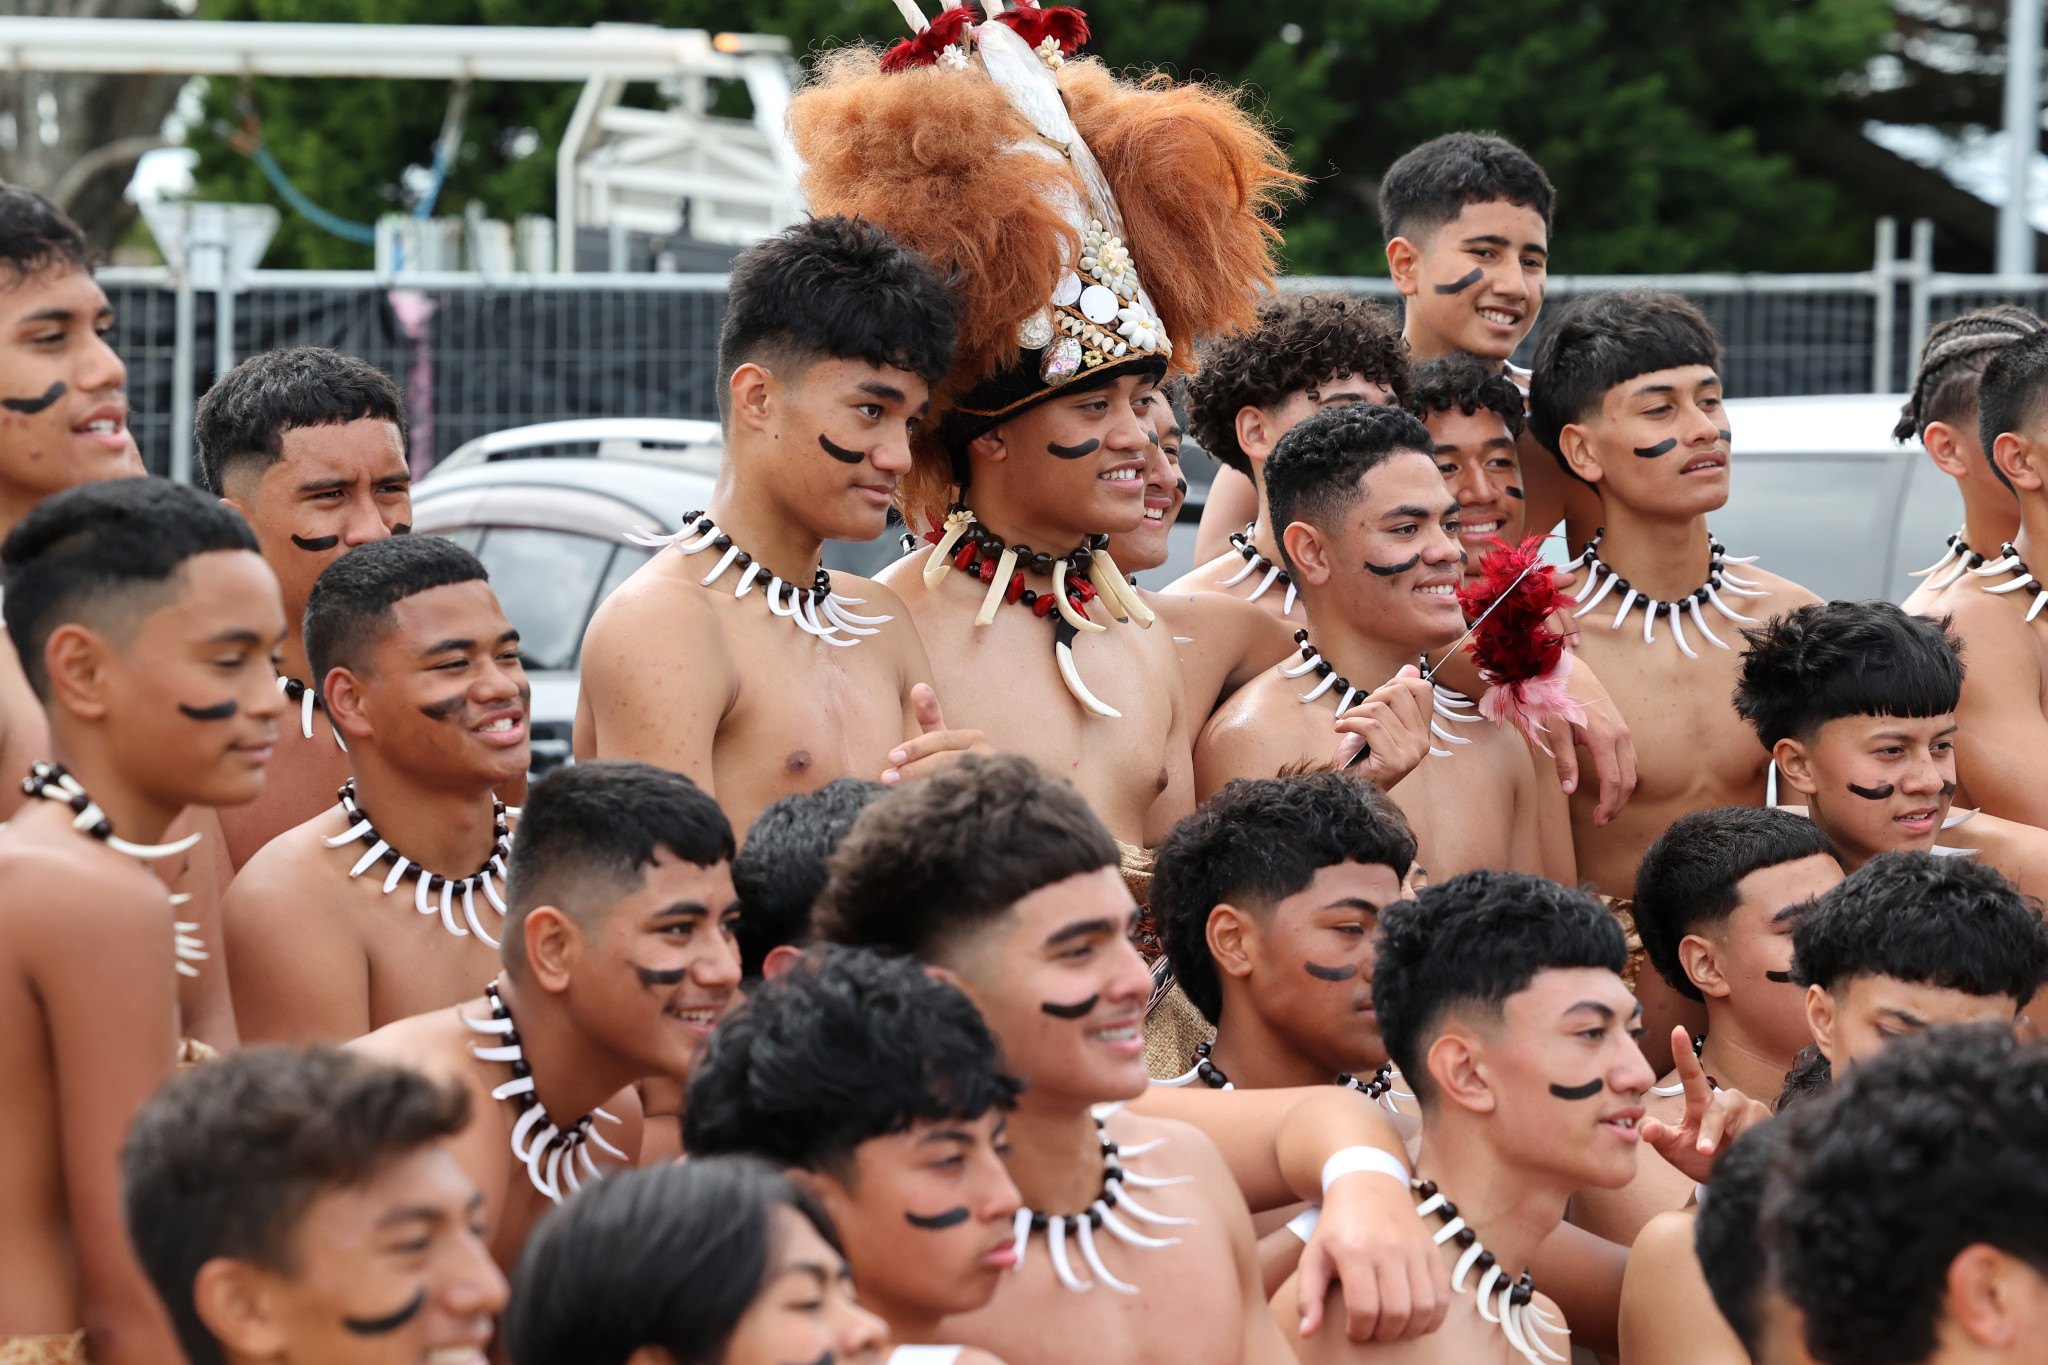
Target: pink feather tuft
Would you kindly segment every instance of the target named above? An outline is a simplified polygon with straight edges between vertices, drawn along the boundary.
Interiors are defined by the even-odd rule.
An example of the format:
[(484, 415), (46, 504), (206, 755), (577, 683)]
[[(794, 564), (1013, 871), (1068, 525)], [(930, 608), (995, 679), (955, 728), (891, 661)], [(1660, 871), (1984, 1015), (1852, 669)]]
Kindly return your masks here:
[(1488, 690), (1478, 703), (1481, 713), (1503, 727), (1511, 721), (1547, 753), (1551, 752), (1542, 735), (1542, 721), (1555, 716), (1582, 725), (1586, 714), (1565, 688), (1572, 667), (1563, 639), (1548, 628), (1549, 618), (1569, 601), (1556, 582), (1554, 569), (1538, 561), (1543, 536), (1534, 534), (1513, 548), (1498, 539), (1482, 561), (1480, 578), (1459, 592), (1459, 601), (1473, 620), (1488, 612), (1467, 647)]

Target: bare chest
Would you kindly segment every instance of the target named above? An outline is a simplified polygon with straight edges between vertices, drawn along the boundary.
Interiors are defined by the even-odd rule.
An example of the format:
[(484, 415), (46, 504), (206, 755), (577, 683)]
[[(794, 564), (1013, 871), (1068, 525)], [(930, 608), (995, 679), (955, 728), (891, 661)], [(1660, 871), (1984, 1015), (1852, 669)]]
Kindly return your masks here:
[(388, 894), (383, 890), (391, 865), (379, 862), (354, 879), (345, 875), (355, 863), (339, 861), (351, 849), (359, 859), (364, 851), (359, 844), (332, 853), (334, 864), (325, 868), (318, 893), (328, 898), (335, 911), (346, 917), (363, 949), (367, 972), (369, 1029), (455, 1005), (475, 997), (502, 965), (497, 948), (478, 936), (469, 922), (472, 916), (492, 940), (502, 939), (503, 917), (481, 892), (471, 894), (466, 912), (460, 890), (449, 896), (445, 914), (440, 893), (419, 891), (417, 878), (396, 880)]
[(1520, 741), (1488, 724), (1445, 726), (1466, 743), (1448, 747), (1449, 755), (1432, 754), (1388, 793), (1407, 817), (1418, 842), (1418, 858), (1432, 883), (1476, 869), (1513, 870), (1513, 842), (1517, 812), (1517, 759), (1526, 764), (1526, 758), (1518, 752)]

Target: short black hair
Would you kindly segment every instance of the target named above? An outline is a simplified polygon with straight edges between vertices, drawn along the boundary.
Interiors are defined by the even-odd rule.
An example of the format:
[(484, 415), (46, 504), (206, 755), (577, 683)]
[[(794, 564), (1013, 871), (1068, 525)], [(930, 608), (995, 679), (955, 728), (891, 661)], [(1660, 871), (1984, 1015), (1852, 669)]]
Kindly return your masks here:
[(1228, 902), (1267, 916), (1279, 902), (1306, 889), (1320, 869), (1345, 862), (1387, 865), (1398, 878), (1406, 878), (1418, 846), (1400, 809), (1368, 781), (1337, 772), (1321, 771), (1273, 778), (1233, 780), (1177, 825), (1157, 849), (1149, 901), (1176, 978), (1189, 998), (1213, 1024), (1221, 1019), (1222, 1001), (1220, 983), (1206, 938), (1206, 924), (1215, 905)]
[(247, 358), (217, 380), (198, 403), (194, 420), (193, 445), (198, 483), (216, 495), (225, 495), (228, 472), (246, 464), (265, 469), (283, 459), (282, 435), (289, 430), (371, 419), (390, 422), (398, 428), (403, 444), (406, 434), (404, 403), (398, 388), (386, 373), (365, 360), (324, 347), (308, 346), (260, 352)]
[(490, 579), (488, 572), (474, 554), (444, 537), (429, 535), (399, 535), (368, 542), (345, 553), (322, 570), (309, 595), (303, 621), (303, 637), (315, 690), (324, 696), (327, 676), (338, 666), (361, 672), (369, 655), (397, 626), (394, 608), (398, 602), (434, 588)]
[(1688, 813), (1675, 820), (1647, 849), (1637, 869), (1633, 900), (1633, 918), (1651, 964), (1672, 987), (1693, 1001), (1705, 998), (1684, 971), (1677, 947), (1686, 936), (1725, 922), (1738, 903), (1738, 883), (1751, 873), (1814, 856), (1840, 857), (1828, 836), (1808, 817), (1778, 808), (1725, 807)]
[(1538, 972), (1549, 969), (1600, 968), (1620, 974), (1628, 960), (1624, 935), (1614, 915), (1588, 894), (1528, 873), (1470, 871), (1421, 890), (1415, 900), (1397, 902), (1381, 910), (1373, 998), (1381, 1033), (1388, 1052), (1417, 1095), (1429, 1100), (1434, 1089), (1423, 1060), (1447, 1012), (1475, 1006), (1498, 1016), (1508, 998), (1528, 988)]
[(1722, 367), (1722, 351), (1714, 329), (1698, 307), (1676, 294), (1640, 287), (1576, 298), (1563, 304), (1544, 326), (1534, 359), (1529, 405), (1530, 430), (1564, 465), (1559, 443), (1561, 430), (1599, 411), (1609, 390), (1640, 375), (1688, 366)]
[(94, 265), (93, 253), (81, 228), (40, 192), (17, 185), (0, 185), (0, 272), (0, 288), (11, 287), (26, 278), (53, 267), (90, 271)]
[(792, 1208), (838, 1251), (839, 1237), (816, 1197), (762, 1163), (744, 1157), (709, 1157), (626, 1172), (592, 1184), (544, 1220), (522, 1248), (501, 1330), (512, 1365), (623, 1365), (642, 1347), (660, 1347), (676, 1365), (712, 1365), (721, 1359), (734, 1330), (764, 1287), (780, 1241), (772, 1213), (777, 1204)]
[(1284, 543), (1285, 528), (1298, 520), (1326, 528), (1335, 525), (1363, 494), (1359, 481), (1396, 452), (1416, 451), (1434, 460), (1434, 440), (1420, 420), (1404, 408), (1355, 403), (1317, 411), (1284, 434), (1267, 460), (1265, 475), (1267, 500), (1276, 533), (1282, 537), (1282, 557), (1293, 567)]
[(763, 984), (714, 1032), (691, 1074), (684, 1111), (683, 1142), (691, 1155), (742, 1153), (851, 1180), (857, 1147), (871, 1139), (906, 1132), (916, 1121), (969, 1120), (1012, 1106), (1022, 1083), (1002, 1072), (998, 1046), (974, 1005), (958, 988), (931, 977), (920, 963), (859, 948), (823, 947), (783, 976)]
[(168, 1309), (186, 1356), (195, 1365), (223, 1365), (224, 1354), (194, 1309), (193, 1282), (204, 1263), (222, 1257), (242, 1260), (289, 1277), (296, 1271), (294, 1236), (308, 1207), (323, 1193), (360, 1184), (397, 1159), (462, 1131), (470, 1115), (467, 1093), (460, 1085), (442, 1086), (411, 1069), (377, 1064), (360, 1055), (332, 1047), (298, 1048), (251, 1047), (173, 1076), (140, 1111), (129, 1130), (122, 1156), (125, 1217), (138, 1259)]
[(1927, 719), (1952, 714), (1959, 704), (1964, 674), (1960, 643), (1945, 617), (1938, 621), (1908, 614), (1890, 601), (1835, 601), (1802, 605), (1741, 633), (1747, 642), (1733, 699), (1736, 711), (1753, 726), (1767, 750), (1786, 737), (1808, 742), (1826, 722), (1847, 717), (1878, 716)]
[(1978, 389), (1979, 437), (1987, 462), (2005, 487), (2016, 493), (2010, 480), (1992, 455), (1998, 434), (2023, 432), (2039, 420), (2048, 404), (2048, 329), (2023, 338), (1993, 357), (1985, 368)]
[(1414, 368), (1406, 407), (1425, 423), (1433, 414), (1455, 409), (1470, 417), (1485, 408), (1500, 417), (1510, 438), (1519, 437), (1526, 423), (1525, 400), (1521, 390), (1494, 364), (1463, 351), (1424, 360)]
[(958, 943), (1006, 915), (1021, 898), (1066, 878), (1121, 865), (1115, 841), (1084, 799), (1069, 784), (1046, 775), (1028, 759), (1016, 754), (969, 755), (941, 772), (866, 808), (829, 860), (830, 877), (814, 912), (814, 929), (821, 940), (906, 954), (927, 962), (941, 961)]
[(1768, 1180), (1777, 1160), (1786, 1124), (1765, 1123), (1741, 1134), (1717, 1159), (1698, 1206), (1694, 1227), (1694, 1250), (1713, 1300), (1751, 1359), (1760, 1359), (1761, 1319), (1768, 1266), (1760, 1218)]
[(2022, 1007), (2033, 997), (2048, 960), (2048, 934), (2038, 908), (1995, 869), (1972, 858), (1919, 851), (1895, 851), (1877, 855), (1824, 895), (1794, 928), (1792, 978), (1802, 986), (1818, 985), (1834, 994), (1859, 976), (1882, 976), (1985, 997), (2009, 997)]
[(1789, 1125), (1779, 1169), (1766, 1197), (1765, 1226), (1778, 1282), (1802, 1315), (1807, 1349), (1824, 1365), (1900, 1365), (1929, 1360), (1937, 1348), (1950, 1265), (1965, 1247), (1988, 1244), (2048, 1276), (2048, 1049), (2016, 1043), (2008, 1027), (1984, 1024), (1943, 1028), (1896, 1041), (1846, 1073), (1827, 1102), (1800, 1106), (1776, 1123)]
[(175, 577), (185, 561), (201, 554), (229, 550), (258, 551), (255, 537), (241, 515), (196, 490), (156, 477), (103, 480), (66, 489), (37, 504), (0, 543), (0, 564), (5, 570), (4, 620), (27, 679), (41, 700), (48, 700), (48, 677), (43, 654), (48, 638), (59, 626), (76, 621), (107, 628), (113, 619), (145, 607), (152, 612), (176, 595)]
[(1897, 442), (1924, 436), (1927, 426), (1936, 420), (1956, 425), (1966, 422), (1974, 430), (1979, 411), (1978, 390), (1984, 370), (1996, 355), (2020, 340), (2048, 328), (2048, 324), (2029, 310), (2008, 303), (1970, 311), (1933, 325), (1924, 340), (1912, 388), (1892, 435)]
[(1501, 200), (1534, 209), (1551, 228), (1556, 191), (1538, 163), (1519, 147), (1497, 136), (1458, 130), (1426, 141), (1396, 159), (1379, 182), (1378, 213), (1387, 242), (1400, 235), (1414, 240), (1454, 220), (1467, 205)]
[(1318, 385), (1333, 377), (1355, 377), (1389, 386), (1400, 404), (1409, 388), (1409, 356), (1398, 316), (1377, 301), (1344, 296), (1285, 293), (1260, 302), (1253, 327), (1217, 338), (1205, 349), (1200, 370), (1186, 382), (1187, 428), (1207, 453), (1250, 478), (1251, 462), (1237, 441), (1236, 416), (1245, 407), (1273, 408), (1292, 394)]
[(814, 791), (784, 796), (765, 807), (751, 824), (731, 871), (743, 911), (737, 933), (744, 979), (759, 979), (766, 955), (777, 946), (806, 947), (811, 941), (810, 919), (813, 907), (828, 878), (826, 861), (868, 803), (891, 792), (883, 783), (848, 776), (837, 778)]
[(600, 919), (637, 886), (660, 848), (702, 868), (733, 860), (735, 843), (729, 822), (714, 800), (684, 774), (635, 760), (608, 759), (560, 766), (530, 788), (513, 837), (506, 882), (507, 910), (500, 952), (510, 968), (524, 968), (523, 921), (529, 910), (551, 904), (587, 923)]
[(931, 264), (879, 226), (859, 218), (836, 215), (806, 219), (747, 248), (732, 263), (718, 346), (717, 392), (721, 413), (727, 408), (731, 375), (744, 362), (786, 368), (785, 382), (821, 358), (857, 359), (914, 373), (934, 384), (946, 375), (951, 363), (959, 306)]

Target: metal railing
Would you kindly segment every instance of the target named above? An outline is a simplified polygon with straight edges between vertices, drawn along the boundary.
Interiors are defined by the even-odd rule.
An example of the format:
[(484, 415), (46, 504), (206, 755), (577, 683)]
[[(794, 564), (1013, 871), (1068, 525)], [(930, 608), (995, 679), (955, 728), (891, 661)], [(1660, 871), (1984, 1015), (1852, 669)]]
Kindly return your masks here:
[[(466, 440), (506, 427), (587, 416), (716, 417), (716, 346), (727, 279), (715, 274), (549, 274), (527, 275), (256, 271), (223, 299), (214, 291), (183, 289), (167, 269), (106, 269), (99, 276), (117, 310), (115, 345), (129, 365), (134, 428), (150, 468), (182, 477), (190, 470), (191, 399), (237, 358), (275, 347), (318, 343), (360, 355), (394, 375), (413, 404), (415, 463), (421, 469)], [(1932, 224), (1916, 221), (1903, 259), (1893, 220), (1879, 221), (1872, 270), (1837, 274), (1761, 275), (1555, 276), (1547, 283), (1550, 306), (1576, 295), (1635, 286), (1665, 288), (1694, 300), (1713, 322), (1725, 347), (1727, 392), (1733, 397), (1899, 391), (1909, 383), (1921, 342), (1931, 324), (1973, 308), (2008, 301), (2048, 314), (2048, 277), (1942, 274), (1932, 269)], [(1401, 301), (1390, 280), (1370, 277), (1290, 277), (1284, 288), (1340, 291)], [(1526, 365), (1541, 334), (1542, 318), (1515, 358)]]

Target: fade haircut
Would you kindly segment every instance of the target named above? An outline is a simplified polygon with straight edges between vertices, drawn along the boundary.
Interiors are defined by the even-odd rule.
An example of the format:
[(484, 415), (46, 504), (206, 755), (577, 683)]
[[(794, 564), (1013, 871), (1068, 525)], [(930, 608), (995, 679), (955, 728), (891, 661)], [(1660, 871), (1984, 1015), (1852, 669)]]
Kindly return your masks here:
[(374, 649), (398, 627), (394, 608), (400, 601), (435, 588), (475, 581), (488, 582), (489, 574), (474, 554), (440, 535), (403, 535), (371, 541), (347, 552), (324, 568), (310, 592), (303, 622), (303, 636), (315, 690), (324, 695), (327, 676), (337, 666), (361, 673)]
[(1760, 1224), (1767, 1182), (1782, 1150), (1784, 1123), (1764, 1123), (1745, 1132), (1716, 1160), (1709, 1180), (1698, 1202), (1694, 1230), (1694, 1249), (1703, 1275), (1716, 1306), (1752, 1360), (1761, 1360), (1761, 1315), (1768, 1282), (1768, 1261)]
[(195, 1310), (192, 1291), (200, 1267), (217, 1257), (241, 1260), (289, 1278), (297, 1273), (295, 1235), (310, 1205), (325, 1193), (359, 1186), (399, 1159), (461, 1131), (470, 1117), (467, 1093), (458, 1085), (440, 1086), (411, 1069), (375, 1064), (357, 1054), (330, 1047), (301, 1048), (253, 1047), (174, 1075), (140, 1111), (129, 1131), (122, 1158), (126, 1222), (139, 1260), (164, 1302), (191, 1365), (225, 1365), (223, 1352)]
[(42, 194), (19, 185), (0, 185), (0, 288), (10, 288), (48, 269), (91, 271), (94, 256), (80, 226)]
[(752, 362), (776, 372), (785, 383), (794, 383), (809, 366), (823, 359), (854, 359), (914, 373), (935, 385), (950, 369), (958, 310), (954, 299), (930, 264), (879, 226), (861, 219), (835, 215), (804, 220), (750, 247), (733, 259), (718, 347), (717, 395), (721, 413), (729, 411), (729, 380), (740, 365)]
[(1458, 217), (1466, 205), (1503, 200), (1538, 212), (1548, 231), (1552, 225), (1555, 191), (1541, 166), (1520, 148), (1500, 137), (1466, 131), (1445, 133), (1406, 152), (1391, 165), (1379, 183), (1378, 212), (1386, 241), (1402, 236), (1425, 246), (1427, 236)]
[(1978, 392), (1980, 442), (1989, 466), (2009, 491), (2018, 492), (1992, 455), (1997, 436), (2003, 433), (2024, 433), (2041, 419), (2044, 404), (2048, 404), (2048, 329), (2020, 339), (1993, 357), (1984, 369)]
[(1613, 914), (1587, 894), (1534, 875), (1480, 870), (1466, 873), (1420, 891), (1416, 900), (1397, 901), (1381, 911), (1372, 1000), (1387, 1051), (1418, 1096), (1433, 1101), (1434, 1085), (1423, 1060), (1449, 1013), (1476, 1009), (1497, 1020), (1508, 998), (1529, 988), (1537, 973), (1549, 969), (1596, 968), (1621, 973), (1628, 957), (1624, 935)]
[(1799, 1105), (1769, 1128), (1789, 1125), (1781, 1160), (1764, 1202), (1765, 1232), (1778, 1282), (1802, 1314), (1806, 1347), (1822, 1365), (1903, 1365), (1930, 1360), (1938, 1348), (1951, 1264), (1965, 1248), (1984, 1243), (2048, 1275), (2048, 1049), (2016, 1043), (2008, 1027), (1983, 1024), (1942, 1028), (1899, 1040), (1844, 1074), (1829, 1102)]
[(1189, 998), (1212, 1024), (1220, 1021), (1223, 1003), (1220, 982), (1205, 934), (1212, 908), (1224, 902), (1246, 909), (1268, 922), (1278, 903), (1307, 889), (1320, 869), (1346, 862), (1384, 865), (1405, 879), (1418, 846), (1399, 808), (1368, 781), (1336, 772), (1323, 771), (1274, 778), (1233, 780), (1177, 825), (1157, 850), (1149, 900), (1175, 974)]
[(1355, 403), (1319, 411), (1298, 424), (1280, 438), (1266, 464), (1265, 477), (1268, 505), (1289, 569), (1294, 567), (1284, 543), (1285, 528), (1297, 521), (1332, 529), (1364, 494), (1359, 481), (1397, 452), (1414, 451), (1429, 457), (1434, 470), (1434, 440), (1420, 420), (1404, 408)]
[(194, 489), (154, 477), (116, 479), (80, 485), (55, 494), (34, 507), (0, 543), (0, 564), (5, 571), (4, 620), (25, 674), (40, 700), (49, 701), (49, 681), (43, 652), (51, 633), (68, 622), (86, 625), (125, 645), (138, 621), (176, 598), (182, 564), (197, 555), (226, 550), (258, 551), (255, 537), (240, 515)]
[(1827, 835), (1808, 817), (1777, 808), (1726, 807), (1689, 813), (1674, 821), (1645, 852), (1636, 874), (1633, 905), (1635, 924), (1651, 963), (1672, 987), (1693, 1001), (1705, 999), (1680, 962), (1677, 946), (1685, 937), (1723, 925), (1739, 901), (1738, 883), (1752, 873), (1817, 855), (1840, 858)]
[(1018, 900), (1069, 877), (1120, 866), (1116, 843), (1086, 802), (1068, 783), (1047, 776), (1022, 755), (969, 755), (940, 773), (865, 809), (829, 861), (830, 879), (815, 908), (814, 929), (820, 939), (908, 955), (925, 962), (942, 962), (977, 933), (1007, 916)]
[(1921, 851), (1895, 851), (1877, 855), (1822, 896), (1794, 928), (1792, 978), (1801, 986), (1818, 985), (1836, 996), (1856, 977), (1879, 976), (1985, 997), (2010, 997), (2022, 1008), (2033, 997), (2048, 959), (2048, 936), (2038, 908), (1995, 869), (1976, 860)]
[(507, 906), (500, 954), (510, 970), (522, 973), (526, 965), (523, 926), (527, 913), (543, 904), (560, 908), (588, 927), (602, 921), (618, 901), (639, 887), (659, 848), (704, 869), (734, 859), (734, 841), (729, 821), (713, 799), (684, 775), (637, 760), (609, 759), (561, 766), (530, 789), (513, 837), (506, 882)]
[(1908, 614), (1889, 601), (1836, 601), (1804, 604), (1742, 633), (1747, 642), (1733, 699), (1737, 713), (1751, 723), (1767, 750), (1786, 737), (1808, 742), (1826, 722), (1847, 717), (1876, 716), (1928, 719), (1952, 714), (1958, 706), (1964, 673), (1959, 642), (1945, 617), (1940, 622)]
[(811, 942), (811, 911), (828, 878), (827, 860), (867, 805), (892, 790), (880, 782), (842, 776), (811, 792), (788, 795), (771, 803), (755, 818), (732, 865), (732, 877), (743, 909), (737, 933), (744, 980), (760, 979), (766, 955), (777, 946), (805, 947)]
[(502, 1325), (502, 1338), (513, 1365), (623, 1365), (642, 1348), (659, 1347), (675, 1365), (717, 1365), (739, 1323), (764, 1287), (782, 1239), (773, 1214), (778, 1205), (793, 1209), (837, 1252), (841, 1243), (818, 1198), (758, 1161), (736, 1157), (708, 1158), (633, 1170), (593, 1183), (542, 1222), (521, 1251)]
[(215, 383), (199, 401), (194, 420), (193, 444), (199, 483), (217, 496), (226, 495), (228, 477), (239, 468), (255, 468), (259, 474), (283, 459), (282, 437), (286, 431), (369, 419), (389, 422), (399, 430), (403, 455), (407, 431), (403, 401), (395, 384), (382, 370), (364, 360), (327, 348), (310, 346), (258, 353), (241, 362)]
[(716, 1030), (690, 1075), (682, 1140), (690, 1155), (744, 1153), (806, 1170), (826, 1172), (850, 1184), (857, 1170), (856, 1148), (871, 1139), (907, 1132), (917, 1121), (969, 1121), (1013, 1105), (1022, 1083), (1002, 1072), (998, 1046), (974, 1005), (959, 989), (930, 976), (919, 962), (856, 948), (827, 947), (756, 991)]
[(1922, 348), (1913, 385), (1892, 435), (1899, 442), (1924, 436), (1928, 424), (1937, 421), (1974, 428), (1979, 411), (1978, 390), (1985, 369), (1994, 357), (2020, 340), (2042, 331), (2048, 324), (2028, 310), (2009, 304), (1999, 304), (1944, 320), (1930, 329)]
[(1520, 436), (1525, 424), (1525, 401), (1521, 392), (1505, 374), (1482, 358), (1461, 351), (1425, 361), (1415, 366), (1406, 407), (1425, 423), (1433, 414), (1455, 410), (1471, 417), (1483, 409), (1498, 415), (1511, 439)]
[(1408, 352), (1398, 318), (1390, 309), (1372, 300), (1342, 296), (1287, 293), (1261, 302), (1254, 326), (1218, 339), (1204, 351), (1200, 370), (1186, 384), (1187, 428), (1207, 453), (1249, 478), (1253, 466), (1236, 438), (1236, 417), (1244, 407), (1277, 408), (1292, 394), (1317, 387), (1334, 378), (1356, 378), (1389, 386), (1397, 404), (1405, 399), (1409, 384)]
[(1529, 425), (1532, 433), (1569, 474), (1559, 446), (1561, 429), (1598, 413), (1608, 392), (1638, 376), (1686, 366), (1705, 366), (1719, 372), (1723, 359), (1714, 329), (1698, 307), (1676, 294), (1641, 287), (1568, 300), (1544, 328), (1535, 356), (1529, 403)]

